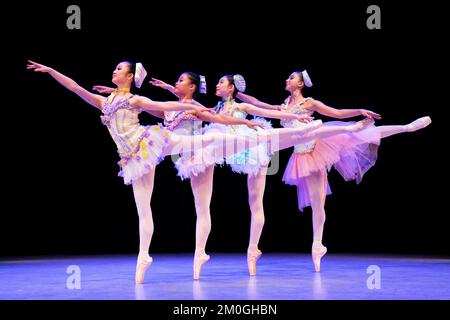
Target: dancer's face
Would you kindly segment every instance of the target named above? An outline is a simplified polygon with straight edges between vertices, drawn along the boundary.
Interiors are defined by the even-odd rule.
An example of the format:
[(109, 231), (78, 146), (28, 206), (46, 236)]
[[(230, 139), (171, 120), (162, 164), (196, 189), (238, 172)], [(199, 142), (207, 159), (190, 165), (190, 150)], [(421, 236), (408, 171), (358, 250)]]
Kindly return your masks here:
[(184, 96), (189, 94), (192, 95), (195, 91), (195, 83), (194, 85), (186, 74), (182, 74), (179, 78), (178, 80), (175, 84), (175, 94)]
[(299, 75), (297, 72), (293, 72), (288, 78), (286, 81), (286, 85), (285, 89), (290, 92), (293, 92), (294, 90), (303, 88), (304, 84)]
[(216, 96), (221, 97), (228, 97), (233, 94), (234, 89), (234, 85), (233, 83), (232, 85), (226, 77), (222, 77), (216, 86)]
[(112, 82), (117, 85), (121, 85), (125, 84), (133, 79), (133, 75), (134, 74), (130, 73), (130, 68), (129, 64), (125, 62), (122, 62), (118, 64), (113, 72), (112, 77)]

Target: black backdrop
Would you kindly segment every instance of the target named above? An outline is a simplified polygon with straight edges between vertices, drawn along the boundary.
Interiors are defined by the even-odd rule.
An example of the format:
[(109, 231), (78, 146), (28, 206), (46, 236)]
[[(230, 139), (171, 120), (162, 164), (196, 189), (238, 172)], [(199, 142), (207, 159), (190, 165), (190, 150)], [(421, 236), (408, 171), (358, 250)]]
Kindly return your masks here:
[[(367, 108), (383, 114), (378, 125), (403, 124), (425, 115), (433, 117), (433, 124), (424, 131), (394, 136), (383, 141), (377, 165), (367, 173), (361, 184), (347, 183), (334, 171), (330, 173), (330, 181), (334, 194), (328, 198), (326, 205), (327, 219), (323, 241), (331, 252), (429, 254), (449, 254), (448, 215), (446, 208), (446, 167), (445, 114), (448, 103), (438, 97), (448, 80), (438, 77), (446, 71), (442, 10), (437, 4), (420, 5), (407, 2), (395, 5), (382, 2), (287, 2), (244, 4), (227, 1), (202, 3), (184, 2), (145, 3), (128, 1), (119, 3), (82, 1), (50, 3), (12, 3), (4, 12), (4, 59), (3, 150), (3, 207), (1, 217), (0, 256), (71, 254), (136, 253), (138, 241), (137, 217), (131, 186), (124, 186), (118, 175), (118, 155), (106, 129), (100, 122), (100, 112), (60, 86), (48, 75), (33, 73), (25, 69), (27, 58), (46, 64), (68, 75), (87, 88), (97, 84), (110, 84), (111, 73), (116, 64), (125, 59), (142, 61), (152, 76), (174, 83), (182, 71), (191, 70), (207, 76), (209, 93), (199, 101), (212, 107), (218, 100), (213, 93), (214, 84), (224, 73), (241, 73), (246, 77), (249, 92), (264, 101), (280, 104), (287, 95), (283, 82), (292, 71), (307, 69), (315, 85), (306, 94), (337, 108)], [(189, 182), (179, 180), (168, 157), (157, 169), (152, 204), (155, 228), (151, 252), (192, 252), (194, 247), (195, 212)], [(280, 153), (280, 173), (268, 177), (264, 200), (266, 223), (260, 243), (262, 251), (308, 252), (312, 241), (311, 210), (298, 213), (295, 188), (281, 183), (281, 176), (292, 150), (285, 150)], [(206, 250), (216, 252), (244, 252), (248, 243), (250, 214), (247, 202), (246, 178), (225, 167), (216, 169), (212, 205), (212, 230)], [(381, 7), (382, 30), (367, 30), (367, 6), (376, 3)], [(77, 3), (81, 9), (81, 30), (68, 30), (66, 8)], [(173, 100), (172, 95), (147, 85), (138, 93), (159, 100)], [(156, 123), (158, 119), (142, 114), (141, 123)]]

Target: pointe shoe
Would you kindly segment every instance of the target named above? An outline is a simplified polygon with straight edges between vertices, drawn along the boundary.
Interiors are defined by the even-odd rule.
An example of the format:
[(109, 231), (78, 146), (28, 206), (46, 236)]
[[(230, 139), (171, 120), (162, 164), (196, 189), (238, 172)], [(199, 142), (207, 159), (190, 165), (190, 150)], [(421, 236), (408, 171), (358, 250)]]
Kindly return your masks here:
[(357, 132), (365, 129), (373, 125), (374, 124), (374, 120), (370, 118), (366, 118), (366, 119), (359, 121), (349, 127), (349, 131), (353, 132)]
[(149, 256), (141, 259), (138, 258), (138, 260), (136, 268), (135, 280), (136, 284), (142, 284), (144, 280), (145, 273), (148, 268), (152, 263), (153, 261), (152, 257)]
[(247, 260), (249, 275), (252, 276), (256, 276), (256, 264), (259, 258), (261, 257), (262, 253), (260, 250), (255, 251), (257, 252), (247, 252)]
[(431, 118), (428, 116), (426, 116), (418, 119), (409, 124), (405, 126), (407, 131), (409, 132), (413, 132), (426, 127), (427, 126), (432, 122)]
[(325, 246), (321, 245), (322, 246), (313, 246), (312, 251), (312, 258), (315, 270), (315, 272), (320, 272), (320, 268), (321, 258), (327, 253), (327, 249)]
[(202, 254), (202, 255), (198, 257), (194, 257), (193, 272), (193, 278), (194, 280), (198, 280), (200, 278), (200, 274), (202, 266), (210, 259), (210, 256), (206, 254)]

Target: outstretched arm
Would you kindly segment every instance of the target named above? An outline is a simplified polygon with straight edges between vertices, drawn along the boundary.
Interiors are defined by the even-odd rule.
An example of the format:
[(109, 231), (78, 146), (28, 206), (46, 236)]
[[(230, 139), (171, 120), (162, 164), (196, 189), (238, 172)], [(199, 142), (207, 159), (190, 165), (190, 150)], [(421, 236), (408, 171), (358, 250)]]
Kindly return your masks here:
[(175, 102), (163, 102), (153, 101), (148, 98), (141, 96), (135, 96), (130, 99), (130, 103), (133, 107), (140, 108), (147, 112), (156, 111), (173, 111), (194, 110), (203, 111), (208, 109), (200, 105), (197, 105), (185, 103)]
[(243, 93), (238, 92), (240, 93), (237, 93), (236, 97), (244, 102), (251, 104), (260, 108), (271, 110), (281, 110), (281, 106), (279, 105), (274, 105), (268, 104), (264, 102), (260, 101), (254, 97)]
[(381, 119), (381, 115), (378, 114), (369, 110), (363, 109), (337, 109), (330, 107), (326, 105), (320, 101), (311, 99), (307, 102), (311, 104), (306, 106), (309, 109), (317, 112), (323, 115), (339, 119), (349, 118), (359, 116), (363, 116), (369, 118)]
[(245, 119), (238, 119), (230, 116), (224, 115), (213, 114), (208, 112), (202, 111), (191, 111), (188, 113), (190, 113), (194, 115), (200, 120), (209, 122), (213, 122), (228, 125), (245, 125), (253, 129), (256, 127), (263, 127), (262, 123), (252, 122)]
[(175, 92), (175, 87), (164, 82), (164, 81), (154, 78), (152, 78), (152, 79), (149, 83), (154, 86), (159, 87), (161, 88), (169, 91), (176, 96), (179, 97)]
[[(170, 91), (173, 94), (179, 98), (181, 97), (175, 93), (175, 87), (164, 82), (164, 81), (154, 78), (152, 78), (152, 79), (149, 83), (154, 86), (159, 87), (166, 90)], [(197, 103), (197, 101), (193, 99), (193, 104)]]
[[(115, 91), (115, 89), (111, 87), (99, 85), (95, 85), (92, 89), (93, 90), (103, 94), (110, 94)], [(150, 114), (156, 117), (164, 119), (165, 118), (164, 113), (163, 111), (146, 111)]]
[(252, 115), (270, 118), (281, 119), (285, 119), (296, 120), (300, 121), (305, 122), (311, 121), (313, 119), (310, 117), (306, 117), (291, 113), (284, 112), (275, 110), (267, 110), (256, 107), (250, 104), (244, 103), (239, 104), (239, 108), (247, 113)]
[(62, 85), (79, 96), (85, 101), (95, 107), (101, 110), (106, 98), (102, 96), (92, 93), (80, 86), (73, 80), (66, 76), (51, 68), (35, 62), (28, 60), (27, 69), (32, 70), (36, 72), (40, 72), (47, 73), (53, 77), (57, 81)]

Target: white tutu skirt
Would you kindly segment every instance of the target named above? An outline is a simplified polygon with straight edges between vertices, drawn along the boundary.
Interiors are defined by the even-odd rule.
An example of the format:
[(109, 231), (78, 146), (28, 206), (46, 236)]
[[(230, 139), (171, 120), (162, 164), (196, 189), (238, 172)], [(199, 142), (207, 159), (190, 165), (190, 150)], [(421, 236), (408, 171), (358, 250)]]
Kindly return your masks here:
[[(195, 150), (193, 154), (186, 154), (181, 156), (178, 160), (175, 165), (178, 171), (178, 175), (183, 179), (187, 179), (192, 176), (196, 176), (204, 172), (207, 167), (218, 164), (222, 166), (225, 162), (231, 167), (234, 172), (252, 175), (256, 175), (260, 171), (261, 167), (269, 164), (271, 157), (268, 152), (266, 144), (260, 144), (243, 152), (225, 157), (223, 153), (222, 147), (214, 144), (211, 144), (206, 147)], [(203, 127), (202, 134), (206, 135), (212, 133), (223, 133), (239, 135), (254, 136), (258, 135), (258, 131), (264, 129), (253, 130), (244, 125), (238, 125), (232, 126), (215, 123)], [(266, 129), (271, 129), (272, 127), (270, 122), (262, 118), (255, 118), (250, 121), (255, 122), (264, 123)]]
[[(226, 162), (231, 168), (233, 172), (245, 174), (252, 176), (256, 176), (262, 167), (268, 165), (271, 159), (271, 156), (268, 151), (267, 144), (258, 144), (257, 146), (236, 154), (226, 157)], [(234, 133), (238, 135), (254, 136), (258, 135), (258, 131), (263, 129), (257, 129), (257, 131), (244, 125), (234, 126), (234, 131), (229, 131), (229, 133)], [(273, 129), (271, 123), (263, 118), (258, 118), (256, 117), (250, 121), (255, 122), (264, 123), (264, 129)]]
[[(216, 165), (217, 164), (221, 165), (224, 164), (224, 158), (221, 149), (215, 144), (213, 143), (203, 148), (198, 148), (191, 152), (181, 154), (179, 159), (176, 161), (175, 166), (178, 172), (178, 175), (182, 180), (191, 178), (193, 176), (197, 176), (205, 171), (207, 167)], [(213, 133), (222, 133), (226, 132), (226, 126), (214, 123), (202, 128), (201, 134), (205, 135)]]
[(180, 158), (175, 162), (175, 166), (178, 172), (178, 175), (182, 180), (191, 178), (193, 176), (197, 176), (205, 171), (207, 167), (212, 166), (216, 164), (223, 164), (224, 162), (223, 156), (219, 154), (217, 147), (213, 146), (210, 146), (196, 150), (194, 153), (182, 154)]
[(121, 159), (118, 163), (121, 169), (118, 175), (119, 176), (123, 177), (125, 185), (129, 185), (154, 169), (159, 162), (163, 159), (162, 155), (163, 149), (168, 142), (169, 137), (171, 133), (170, 131), (165, 129), (160, 123), (159, 125), (146, 126), (144, 134), (139, 139), (134, 153), (127, 155), (121, 155)]

